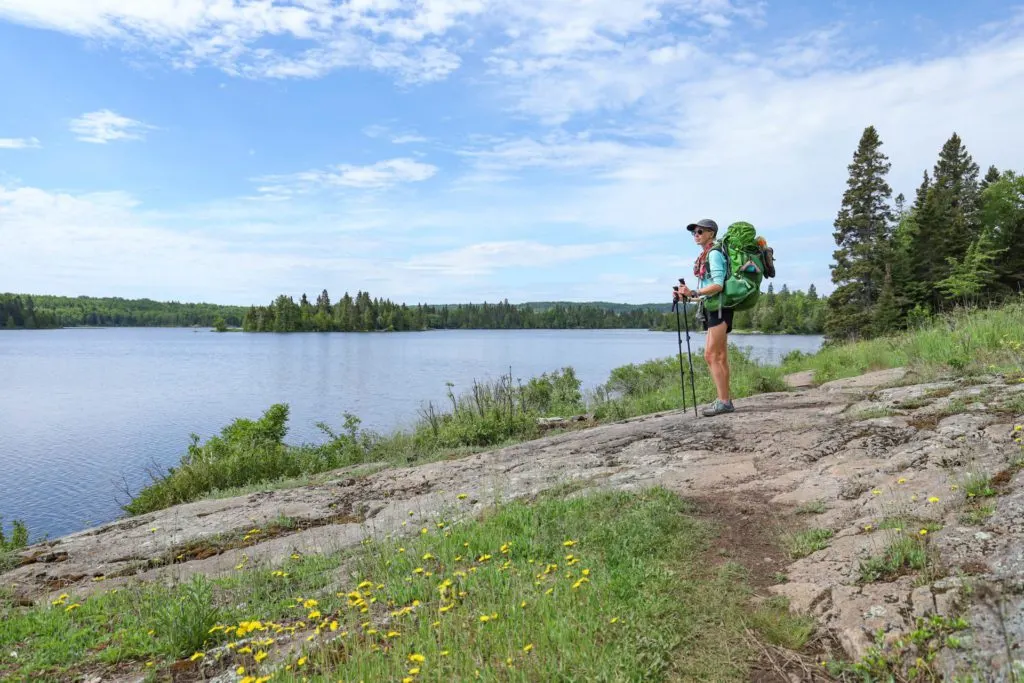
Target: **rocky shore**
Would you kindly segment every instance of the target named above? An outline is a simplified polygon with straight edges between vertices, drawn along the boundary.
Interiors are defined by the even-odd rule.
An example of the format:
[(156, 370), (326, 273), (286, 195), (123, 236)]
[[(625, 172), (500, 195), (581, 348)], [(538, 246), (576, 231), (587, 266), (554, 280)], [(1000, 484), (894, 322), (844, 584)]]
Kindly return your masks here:
[[(745, 565), (762, 593), (787, 596), (792, 610), (809, 613), (853, 661), (862, 658), (878, 640), (890, 643), (913, 630), (915, 616), (962, 616), (970, 625), (956, 647), (944, 648), (938, 662), (951, 681), (955, 672), (982, 672), (983, 680), (1010, 680), (1008, 659), (1024, 660), (1024, 471), (1015, 426), (1024, 422), (1024, 384), (993, 377), (918, 383), (905, 371), (895, 369), (812, 387), (808, 376), (791, 378), (792, 390), (737, 400), (737, 413), (704, 420), (680, 410), (562, 433), (487, 453), (406, 468), (346, 470), (321, 485), (193, 503), (101, 526), (24, 549), (20, 566), (0, 576), (0, 583), (21, 604), (49, 601), (67, 591), (82, 596), (138, 581), (181, 581), (196, 573), (213, 576), (233, 571), (240, 563), (273, 565), (293, 553), (324, 553), (353, 547), (369, 536), (413, 532), (404, 525), (411, 510), (419, 517), (469, 518), (492, 504), (562, 487), (567, 494), (594, 488), (632, 489), (657, 485), (702, 502), (721, 522), (723, 538), (733, 539), (721, 554)], [(927, 550), (927, 566), (870, 573), (889, 546), (909, 534)], [(823, 531), (810, 553), (779, 551), (803, 529)], [(780, 540), (773, 550), (762, 544), (765, 538)]]

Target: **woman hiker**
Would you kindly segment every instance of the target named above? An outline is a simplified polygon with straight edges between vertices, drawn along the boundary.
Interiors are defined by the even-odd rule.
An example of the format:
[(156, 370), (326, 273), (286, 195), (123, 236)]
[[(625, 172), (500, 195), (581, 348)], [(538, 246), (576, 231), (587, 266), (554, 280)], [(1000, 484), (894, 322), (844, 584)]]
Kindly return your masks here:
[[(733, 310), (721, 307), (719, 311), (705, 311), (703, 325), (706, 335), (704, 355), (717, 391), (717, 399), (701, 413), (706, 417), (735, 412), (729, 393), (729, 372), (727, 352), (727, 333), (732, 331)], [(698, 281), (696, 290), (682, 284), (679, 288), (679, 295), (686, 298), (709, 297), (723, 291), (726, 270), (725, 257), (721, 251), (712, 249), (718, 230), (718, 224), (712, 219), (703, 219), (688, 225), (686, 229), (692, 233), (695, 242), (703, 250), (695, 262), (694, 274)]]

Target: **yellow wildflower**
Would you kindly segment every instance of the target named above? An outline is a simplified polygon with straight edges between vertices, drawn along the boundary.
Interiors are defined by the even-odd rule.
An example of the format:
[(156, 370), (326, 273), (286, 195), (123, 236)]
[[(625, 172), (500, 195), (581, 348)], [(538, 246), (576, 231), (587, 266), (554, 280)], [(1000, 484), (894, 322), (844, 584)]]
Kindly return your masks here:
[(402, 634), (396, 631), (390, 631), (386, 634), (386, 638), (391, 638), (398, 637)]
[(532, 643), (526, 645), (522, 648), (524, 653), (528, 653), (532, 651), (533, 647), (534, 647)]
[(426, 553), (422, 556), (422, 560), (427, 561), (435, 558), (430, 552)]
[(266, 652), (261, 650), (254, 654), (254, 660), (258, 663), (262, 662), (269, 654)]
[(612, 617), (614, 618), (611, 618), (609, 623), (613, 624), (618, 622), (620, 618), (616, 617)]
[(310, 609), (319, 605), (318, 601), (314, 599), (308, 599), (303, 602), (303, 608)]
[(931, 503), (935, 503), (939, 502), (940, 498), (933, 496), (932, 496), (928, 498), (928, 502)]
[(420, 673), (420, 667), (413, 667), (409, 669), (408, 673), (411, 675), (416, 675)]
[(899, 484), (903, 484), (906, 483), (906, 479), (902, 477), (897, 480), (898, 485)]
[(204, 657), (205, 655), (204, 653), (200, 652), (196, 652), (190, 657), (190, 661), (195, 661)]
[(245, 668), (244, 666), (241, 666), (237, 667), (236, 672), (239, 675), (244, 675), (245, 673)]
[(68, 605), (65, 609), (66, 612), (70, 612), (81, 607), (82, 606), (78, 603), (73, 603), (75, 604)]
[(332, 632), (338, 630), (339, 626), (338, 622), (335, 620), (330, 623), (329, 627)]
[(425, 656), (421, 654), (417, 653), (413, 653), (408, 656), (409, 661), (419, 664), (425, 663)]
[(321, 616), (321, 612), (317, 610), (315, 610), (309, 613), (307, 618), (311, 620), (320, 618)]
[(426, 527), (422, 527), (420, 533), (423, 534), (427, 534), (428, 532), (428, 528)]
[(571, 547), (575, 545), (577, 541), (571, 540), (566, 540), (562, 545), (566, 547)]
[(928, 532), (927, 529), (921, 529), (919, 532), (919, 534), (923, 536), (927, 535)]
[(467, 498), (467, 494), (463, 493), (459, 493), (457, 497), (458, 499), (462, 500)]
[(439, 652), (440, 656), (447, 656), (451, 653), (447, 650), (443, 650)]

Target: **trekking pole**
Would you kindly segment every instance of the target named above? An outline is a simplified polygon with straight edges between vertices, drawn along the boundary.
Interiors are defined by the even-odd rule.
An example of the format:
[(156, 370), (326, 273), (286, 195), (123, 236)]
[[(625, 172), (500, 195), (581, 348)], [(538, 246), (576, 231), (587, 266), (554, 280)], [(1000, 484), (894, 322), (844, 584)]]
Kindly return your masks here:
[[(678, 298), (675, 298), (672, 305), (672, 310), (676, 312), (677, 328), (678, 351), (682, 399), (683, 403), (683, 410), (686, 411), (685, 383), (684, 374), (684, 369), (682, 357), (682, 340), (680, 324), (680, 316), (678, 308)], [(678, 286), (674, 286), (673, 289), (678, 295)]]
[[(691, 390), (692, 394), (695, 417), (697, 417), (697, 400), (695, 390), (695, 384), (691, 349), (690, 346), (690, 332), (685, 305), (684, 303), (683, 318), (686, 329), (687, 353), (689, 361)], [(686, 284), (683, 278), (679, 278), (680, 287)], [(684, 410), (685, 408), (685, 397), (684, 399)], [(685, 386), (683, 389), (685, 395)], [(680, 354), (680, 362), (681, 360), (681, 352)]]

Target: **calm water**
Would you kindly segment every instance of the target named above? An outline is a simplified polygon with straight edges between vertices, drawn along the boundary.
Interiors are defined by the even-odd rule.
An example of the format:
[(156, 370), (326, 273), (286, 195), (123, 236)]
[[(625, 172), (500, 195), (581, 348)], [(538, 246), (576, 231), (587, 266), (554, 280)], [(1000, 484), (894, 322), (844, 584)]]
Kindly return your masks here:
[[(34, 540), (45, 534), (54, 537), (117, 518), (123, 482), (135, 493), (146, 480), (145, 467), (156, 462), (161, 468), (175, 464), (185, 451), (192, 432), (208, 438), (237, 417), (259, 417), (273, 402), (291, 405), (288, 442), (321, 441), (317, 420), (340, 426), (343, 412), (358, 414), (365, 427), (385, 432), (414, 423), (420, 405), (445, 400), (447, 380), (458, 394), (476, 380), (489, 380), (509, 371), (522, 380), (571, 364), (587, 390), (606, 381), (611, 368), (676, 354), (677, 334), (635, 330), (565, 331), (449, 331), (389, 334), (214, 334), (207, 330), (127, 328), (0, 332), (0, 518), (26, 520)], [(765, 362), (776, 362), (790, 350), (816, 351), (822, 340), (816, 336), (731, 335), (731, 340)], [(694, 333), (690, 341), (695, 353), (703, 346), (703, 335)]]

